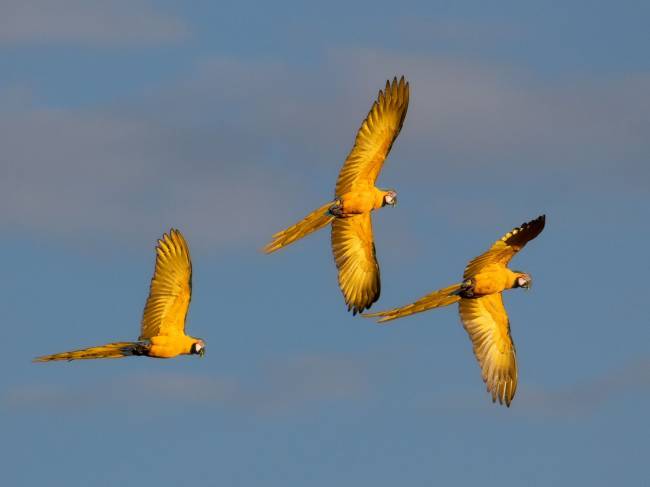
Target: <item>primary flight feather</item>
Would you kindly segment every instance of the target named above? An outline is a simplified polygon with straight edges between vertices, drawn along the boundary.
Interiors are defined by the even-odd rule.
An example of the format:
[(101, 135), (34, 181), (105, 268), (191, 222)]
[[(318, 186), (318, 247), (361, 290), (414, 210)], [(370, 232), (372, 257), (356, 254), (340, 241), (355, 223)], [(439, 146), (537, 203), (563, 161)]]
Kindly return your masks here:
[(334, 200), (315, 210), (301, 221), (286, 229), (275, 234), (263, 250), (267, 253), (272, 253), (331, 223), (331, 242), (338, 273), (339, 285), (349, 310), (355, 314), (369, 308), (380, 296), (380, 272), (376, 257), (371, 218), (371, 212), (386, 205), (395, 206), (398, 194), (392, 190), (385, 190), (375, 187), (375, 182), (386, 158), (401, 129), (407, 112), (409, 100), (409, 84), (402, 76), (399, 81), (395, 77), (391, 83), (387, 81), (384, 90), (380, 91), (377, 98), (357, 134), (354, 145), (342, 167), (336, 184)]
[(530, 241), (539, 235), (545, 226), (545, 215), (536, 219), (515, 228), (494, 243), (489, 250), (470, 261), (465, 270), (462, 283), (452, 285), (429, 294), (410, 304), (399, 308), (363, 315), (367, 317), (378, 317), (380, 323), (386, 322), (435, 308), (449, 305), (458, 302), (461, 321), (472, 342), (473, 350), (481, 369), (483, 380), (492, 396), (492, 400), (510, 406), (517, 388), (518, 376), (515, 347), (512, 341), (508, 316), (503, 304), (502, 291), (518, 287), (529, 288), (532, 282), (531, 275), (518, 271), (512, 271), (507, 267), (512, 257)]
[(142, 319), (140, 336), (137, 342), (119, 342), (73, 351), (38, 357), (33, 361), (38, 362), (65, 360), (112, 358), (140, 355), (158, 358), (170, 358), (186, 354), (198, 354), (203, 357), (205, 350), (204, 340), (185, 335), (185, 321), (191, 298), (192, 265), (188, 246), (180, 231), (172, 229), (161, 237), (156, 248), (156, 265)]

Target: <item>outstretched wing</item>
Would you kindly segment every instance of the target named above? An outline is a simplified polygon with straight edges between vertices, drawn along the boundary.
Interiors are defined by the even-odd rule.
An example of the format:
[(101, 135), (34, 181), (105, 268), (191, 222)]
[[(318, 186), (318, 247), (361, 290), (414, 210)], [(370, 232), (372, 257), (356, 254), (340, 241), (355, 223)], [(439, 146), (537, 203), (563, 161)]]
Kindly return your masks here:
[(385, 91), (380, 91), (368, 115), (362, 124), (356, 136), (355, 143), (344, 164), (339, 174), (336, 186), (335, 197), (341, 196), (354, 188), (363, 189), (373, 187), (385, 159), (401, 129), (407, 112), (409, 100), (409, 84), (403, 77), (398, 81), (395, 77), (391, 85), (387, 80)]
[(191, 298), (191, 289), (192, 269), (188, 245), (179, 230), (171, 229), (169, 234), (165, 234), (158, 242), (156, 250), (156, 265), (142, 319), (140, 339), (147, 339), (154, 336), (167, 335), (179, 335), (184, 334), (185, 320)]
[(517, 389), (517, 368), (515, 348), (511, 339), (509, 321), (502, 299), (501, 293), (496, 293), (473, 299), (461, 299), (459, 306), (460, 316), (464, 326), (473, 344), (473, 350), (481, 368), (483, 381), (485, 382), (494, 402), (498, 400), (500, 404), (505, 404), (509, 407)]
[(461, 287), (460, 283), (438, 290), (424, 296), (413, 303), (406, 305), (402, 307), (373, 313), (363, 314), (363, 317), (370, 318), (378, 317), (378, 323), (384, 323), (393, 320), (439, 307), (443, 307), (459, 301), (461, 297), (457, 294)]
[(469, 262), (464, 272), (464, 280), (475, 275), (484, 267), (488, 265), (497, 263), (506, 266), (515, 254), (524, 247), (526, 243), (538, 236), (544, 228), (545, 224), (545, 215), (542, 215), (537, 218), (520, 226), (513, 229), (493, 244), (489, 250)]
[(380, 296), (380, 273), (375, 251), (370, 213), (365, 213), (346, 218), (337, 218), (332, 221), (332, 230), (331, 235), (334, 258), (338, 269), (338, 282), (348, 307), (355, 314), (369, 308)]

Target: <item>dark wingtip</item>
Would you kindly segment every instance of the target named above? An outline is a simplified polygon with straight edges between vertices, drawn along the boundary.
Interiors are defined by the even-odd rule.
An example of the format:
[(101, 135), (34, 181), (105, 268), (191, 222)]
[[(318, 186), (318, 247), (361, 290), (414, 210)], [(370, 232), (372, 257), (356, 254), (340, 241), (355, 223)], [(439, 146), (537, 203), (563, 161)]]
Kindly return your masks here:
[(546, 219), (546, 215), (544, 214), (542, 214), (530, 222), (529, 223), (529, 224), (536, 223), (538, 222), (542, 224), (542, 227), (545, 223)]
[(530, 226), (535, 228), (535, 237), (544, 230), (546, 219), (546, 215), (542, 214), (535, 219), (521, 226), (523, 227)]

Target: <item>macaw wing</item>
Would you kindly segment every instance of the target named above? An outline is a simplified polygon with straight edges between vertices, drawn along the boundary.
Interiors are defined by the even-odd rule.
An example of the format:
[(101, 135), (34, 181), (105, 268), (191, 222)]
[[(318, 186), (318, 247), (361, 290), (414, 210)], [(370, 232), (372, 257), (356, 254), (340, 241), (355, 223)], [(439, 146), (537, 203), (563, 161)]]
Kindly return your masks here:
[(544, 228), (545, 224), (545, 215), (542, 215), (537, 218), (520, 226), (513, 229), (494, 243), (490, 249), (484, 253), (470, 261), (464, 272), (464, 279), (472, 277), (479, 273), (481, 269), (488, 265), (496, 263), (506, 266), (510, 261), (514, 255), (524, 247), (526, 243), (538, 236)]
[(459, 306), (460, 317), (473, 345), (473, 350), (481, 368), (483, 381), (485, 382), (494, 402), (498, 400), (500, 404), (505, 404), (509, 407), (517, 389), (517, 368), (515, 348), (511, 338), (509, 320), (503, 304), (501, 293), (496, 293), (473, 299), (461, 299)]
[(354, 145), (342, 167), (336, 184), (335, 197), (339, 197), (355, 188), (368, 188), (373, 187), (376, 179), (391, 148), (394, 141), (399, 134), (407, 112), (409, 100), (409, 84), (403, 77), (398, 81), (395, 77), (391, 85), (387, 80), (384, 92), (380, 90), (377, 98), (357, 134)]
[(169, 234), (165, 234), (158, 242), (156, 249), (156, 261), (154, 274), (151, 281), (150, 290), (146, 303), (141, 324), (140, 340), (155, 336), (166, 335), (180, 335), (184, 333), (185, 321), (191, 298), (192, 266), (188, 246), (180, 231), (171, 228)]
[(355, 314), (369, 308), (380, 296), (380, 273), (378, 263), (376, 259), (370, 213), (365, 213), (345, 218), (337, 218), (332, 221), (332, 229), (331, 236), (333, 253), (337, 268), (339, 285), (349, 309)]

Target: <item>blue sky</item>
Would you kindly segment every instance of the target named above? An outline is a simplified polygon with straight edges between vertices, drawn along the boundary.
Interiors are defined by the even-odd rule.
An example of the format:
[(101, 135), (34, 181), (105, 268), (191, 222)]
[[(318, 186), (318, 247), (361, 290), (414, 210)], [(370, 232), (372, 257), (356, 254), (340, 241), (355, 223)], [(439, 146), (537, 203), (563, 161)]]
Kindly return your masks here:
[[(638, 485), (647, 475), (650, 392), (650, 366), (647, 287), (650, 192), (650, 70), (647, 2), (328, 2), (88, 1), (0, 0), (0, 248), (5, 256), (0, 298), (5, 323), (0, 386), (0, 445), (5, 485), (259, 485), (466, 485), (484, 482), (506, 485)], [(397, 306), (458, 280), (466, 262), (514, 226), (546, 212), (548, 228), (512, 262), (535, 277), (532, 292), (511, 291), (505, 297), (518, 354), (520, 383), (511, 409), (493, 405), (484, 389), (469, 342), (453, 308), (424, 313), (383, 328), (344, 312), (326, 230), (270, 257), (258, 252), (272, 234), (331, 198), (336, 176), (360, 123), (386, 79), (402, 73), (412, 83), (409, 114), (378, 183), (399, 191), (399, 205), (373, 215), (377, 249), (382, 271), (382, 297), (372, 310)], [(139, 359), (35, 365), (32, 356), (136, 337), (153, 265), (155, 240), (172, 225), (186, 234), (194, 261), (194, 292), (187, 331), (206, 340), (208, 355), (165, 361)]]

